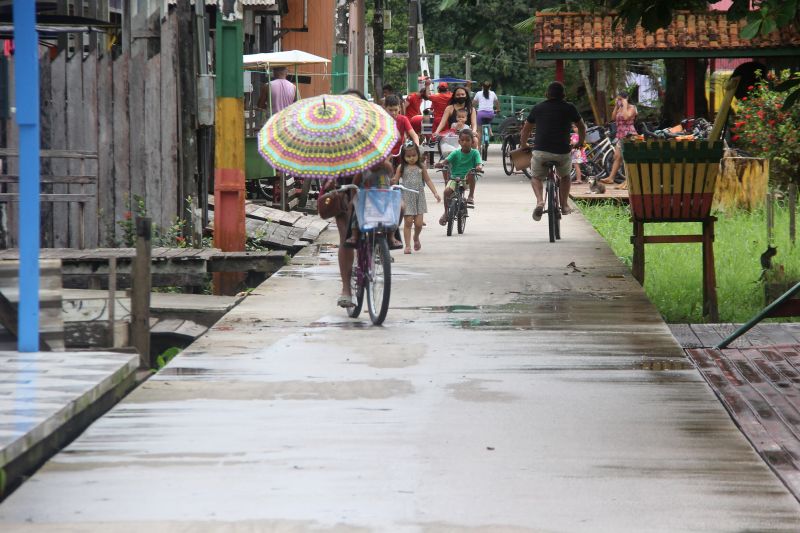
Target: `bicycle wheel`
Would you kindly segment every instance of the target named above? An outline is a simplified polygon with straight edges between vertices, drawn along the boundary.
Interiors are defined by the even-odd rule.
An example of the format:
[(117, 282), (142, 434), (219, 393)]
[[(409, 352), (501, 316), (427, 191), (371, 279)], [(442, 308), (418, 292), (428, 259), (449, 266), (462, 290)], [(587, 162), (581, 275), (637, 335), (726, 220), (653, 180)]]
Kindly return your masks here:
[(448, 207), (447, 220), (447, 230), (446, 232), (447, 236), (452, 236), (452, 234), (455, 218), (457, 217), (459, 210), (459, 202), (457, 193), (453, 193)]
[(561, 207), (560, 202), (560, 194), (557, 182), (554, 187), (554, 197), (556, 200), (556, 205), (555, 236), (556, 240), (561, 240), (560, 224), (562, 217)]
[(350, 318), (358, 318), (363, 307), (364, 297), (364, 286), (366, 267), (367, 252), (366, 239), (360, 239), (358, 248), (355, 252), (353, 266), (350, 279), (351, 294), (355, 295), (355, 306), (347, 308), (347, 313)]
[(513, 172), (513, 165), (510, 154), (515, 148), (515, 147), (508, 137), (503, 140), (501, 148), (503, 167), (505, 174), (510, 176)]
[(557, 211), (558, 209), (557, 204), (555, 183), (551, 176), (547, 178), (546, 189), (547, 201), (546, 201), (550, 242), (555, 242), (557, 229)]
[(462, 201), (460, 204), (458, 213), (457, 228), (458, 234), (463, 234), (465, 230), (466, 223), (468, 214), (467, 212), (468, 210), (466, 202)]
[(368, 308), (371, 320), (374, 325), (379, 325), (383, 323), (388, 311), (391, 288), (391, 259), (387, 237), (383, 235), (373, 236), (369, 274), (366, 280), (366, 289)]

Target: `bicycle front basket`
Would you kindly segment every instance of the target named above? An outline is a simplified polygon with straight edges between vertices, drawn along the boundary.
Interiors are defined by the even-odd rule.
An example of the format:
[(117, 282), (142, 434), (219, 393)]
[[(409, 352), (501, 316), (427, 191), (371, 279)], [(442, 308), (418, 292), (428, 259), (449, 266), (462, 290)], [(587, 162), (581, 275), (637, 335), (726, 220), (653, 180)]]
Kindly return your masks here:
[(399, 222), (402, 196), (401, 190), (368, 188), (358, 190), (356, 201), (356, 211), (360, 229), (364, 231), (372, 230), (381, 225), (385, 228), (390, 229), (395, 228)]

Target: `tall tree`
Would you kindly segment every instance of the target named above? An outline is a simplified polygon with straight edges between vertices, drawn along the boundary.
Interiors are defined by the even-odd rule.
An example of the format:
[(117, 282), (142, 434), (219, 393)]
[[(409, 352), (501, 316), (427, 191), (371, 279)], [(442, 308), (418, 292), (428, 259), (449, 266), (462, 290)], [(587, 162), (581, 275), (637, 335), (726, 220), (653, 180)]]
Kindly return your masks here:
[(464, 76), (464, 57), (467, 52), (474, 54), (471, 65), (472, 79), (480, 81), (487, 79), (492, 80), (498, 90), (509, 94), (542, 96), (546, 83), (552, 79), (552, 70), (532, 68), (530, 62), (531, 34), (522, 34), (513, 28), (516, 24), (542, 6), (547, 7), (557, 4), (557, 0), (518, 0), (511, 2), (504, 0), (443, 0), (439, 2), (423, 2), (423, 18), (429, 52), (450, 52), (453, 56), (442, 60), (442, 74)]

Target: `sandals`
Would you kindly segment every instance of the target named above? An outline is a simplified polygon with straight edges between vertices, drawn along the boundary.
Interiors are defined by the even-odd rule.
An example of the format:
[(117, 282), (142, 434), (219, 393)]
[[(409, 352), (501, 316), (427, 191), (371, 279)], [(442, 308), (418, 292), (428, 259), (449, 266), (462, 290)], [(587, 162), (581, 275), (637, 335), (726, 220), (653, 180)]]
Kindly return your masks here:
[(421, 244), (418, 240), (414, 242), (414, 250), (417, 251), (421, 250)]
[(410, 254), (412, 253), (410, 248), (405, 248), (403, 253), (406, 254)]
[(614, 179), (610, 178), (611, 177), (607, 177), (599, 180), (596, 181), (598, 181), (605, 184), (613, 184), (615, 183)]
[(541, 220), (543, 214), (544, 206), (545, 205), (537, 205), (534, 210), (532, 215), (533, 221), (537, 221)]
[(447, 223), (447, 217), (446, 215), (442, 215), (439, 220), (439, 224), (444, 227)]
[(340, 295), (337, 301), (337, 305), (340, 307), (345, 308), (355, 307), (355, 305), (352, 300), (352, 296), (342, 295)]
[(389, 245), (389, 249), (392, 250), (402, 249), (404, 247), (402, 242), (397, 240), (391, 241), (390, 239)]
[(473, 198), (467, 198), (466, 201), (467, 204), (470, 205), (474, 206), (475, 204), (475, 202)]

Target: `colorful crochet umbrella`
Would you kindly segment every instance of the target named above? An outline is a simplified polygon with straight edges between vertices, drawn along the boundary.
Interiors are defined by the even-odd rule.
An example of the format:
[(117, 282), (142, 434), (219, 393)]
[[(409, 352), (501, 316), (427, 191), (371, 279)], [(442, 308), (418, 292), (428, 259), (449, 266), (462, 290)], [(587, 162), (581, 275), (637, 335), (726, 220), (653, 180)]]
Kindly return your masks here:
[(394, 119), (378, 106), (354, 96), (344, 95), (323, 95), (298, 101), (272, 116), (258, 134), (258, 145), (260, 154), (274, 167), (294, 177), (332, 179), (354, 175), (373, 166), (387, 158), (398, 139), (398, 134)]

